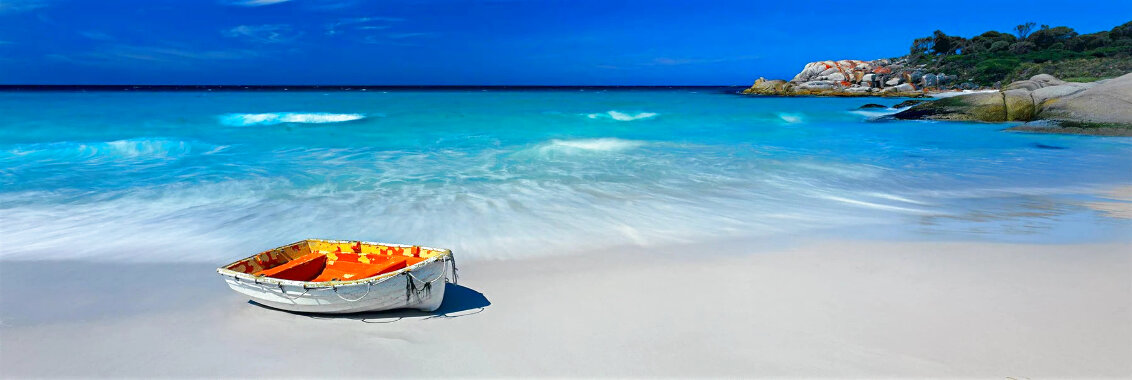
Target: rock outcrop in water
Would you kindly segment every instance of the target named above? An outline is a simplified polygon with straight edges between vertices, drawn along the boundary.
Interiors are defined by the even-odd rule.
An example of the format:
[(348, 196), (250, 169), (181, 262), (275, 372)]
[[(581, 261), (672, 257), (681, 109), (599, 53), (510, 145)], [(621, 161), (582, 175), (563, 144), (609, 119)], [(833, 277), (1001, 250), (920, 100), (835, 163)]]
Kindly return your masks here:
[(870, 61), (854, 60), (822, 61), (808, 63), (791, 81), (758, 79), (753, 86), (742, 92), (746, 94), (768, 95), (865, 96), (882, 96), (917, 97), (924, 96), (925, 89), (976, 88), (972, 83), (958, 84), (955, 76), (939, 73), (925, 73), (921, 68), (908, 66), (904, 60), (879, 59)]
[(999, 91), (978, 93), (952, 97), (916, 105), (892, 116), (899, 119), (945, 120), (995, 122), (1017, 121), (1034, 122), (1011, 128), (1013, 130), (1062, 133), (1117, 135), (1132, 136), (1132, 72), (1116, 78), (1088, 83), (1065, 82), (1046, 74), (1035, 75), (1029, 79), (1011, 83)]

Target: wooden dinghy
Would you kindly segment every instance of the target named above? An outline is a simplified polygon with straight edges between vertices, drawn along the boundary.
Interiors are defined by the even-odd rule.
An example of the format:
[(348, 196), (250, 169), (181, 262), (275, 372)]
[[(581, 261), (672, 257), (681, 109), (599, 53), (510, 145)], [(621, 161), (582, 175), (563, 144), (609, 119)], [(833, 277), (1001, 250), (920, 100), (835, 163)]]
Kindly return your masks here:
[(299, 312), (328, 313), (352, 313), (406, 308), (433, 311), (439, 308), (443, 300), (445, 284), (456, 280), (456, 269), (451, 250), (424, 247), (381, 243), (308, 239), (266, 251), (218, 268), (218, 272), (232, 289), (250, 297), (257, 303), (280, 309)]

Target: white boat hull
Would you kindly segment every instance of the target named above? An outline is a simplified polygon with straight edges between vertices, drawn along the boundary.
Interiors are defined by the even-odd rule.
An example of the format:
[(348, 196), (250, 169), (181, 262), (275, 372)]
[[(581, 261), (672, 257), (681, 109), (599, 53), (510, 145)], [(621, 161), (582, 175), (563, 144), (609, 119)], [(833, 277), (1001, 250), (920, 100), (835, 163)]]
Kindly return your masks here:
[(434, 311), (440, 307), (445, 293), (445, 286), (449, 276), (449, 255), (425, 261), (389, 276), (382, 276), (371, 279), (338, 284), (311, 283), (250, 276), (230, 271), (220, 271), (228, 285), (234, 290), (249, 297), (255, 302), (274, 308), (297, 312), (342, 314), (400, 309), (416, 309), (424, 311)]

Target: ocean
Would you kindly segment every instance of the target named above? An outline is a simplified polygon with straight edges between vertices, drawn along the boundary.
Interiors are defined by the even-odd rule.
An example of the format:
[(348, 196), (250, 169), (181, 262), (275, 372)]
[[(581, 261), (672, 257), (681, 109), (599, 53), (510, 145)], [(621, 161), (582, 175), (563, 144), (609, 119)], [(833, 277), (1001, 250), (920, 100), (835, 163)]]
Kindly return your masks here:
[(26, 259), (226, 262), (306, 237), (420, 244), (453, 249), (461, 259), (496, 260), (735, 239), (801, 241), (828, 238), (1064, 243), (1130, 239), (1132, 221), (1094, 206), (1132, 183), (1132, 138), (1006, 133), (1005, 125), (883, 120), (892, 109), (857, 110), (867, 102), (891, 106), (902, 99), (745, 97), (727, 88), (656, 88), (456, 89), (278, 90), (274, 91), (2, 91), (0, 104), (0, 259)]

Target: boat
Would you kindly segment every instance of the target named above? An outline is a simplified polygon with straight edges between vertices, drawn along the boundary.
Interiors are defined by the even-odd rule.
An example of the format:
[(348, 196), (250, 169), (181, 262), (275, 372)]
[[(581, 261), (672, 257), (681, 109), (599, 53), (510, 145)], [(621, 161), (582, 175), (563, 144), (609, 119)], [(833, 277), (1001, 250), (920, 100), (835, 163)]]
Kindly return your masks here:
[(451, 250), (418, 246), (357, 241), (308, 239), (258, 253), (218, 268), (218, 272), (232, 289), (251, 298), (254, 302), (270, 307), (294, 312), (340, 314), (402, 309), (416, 309), (429, 312), (437, 310), (442, 303), (446, 284), (457, 282), (455, 261)]

